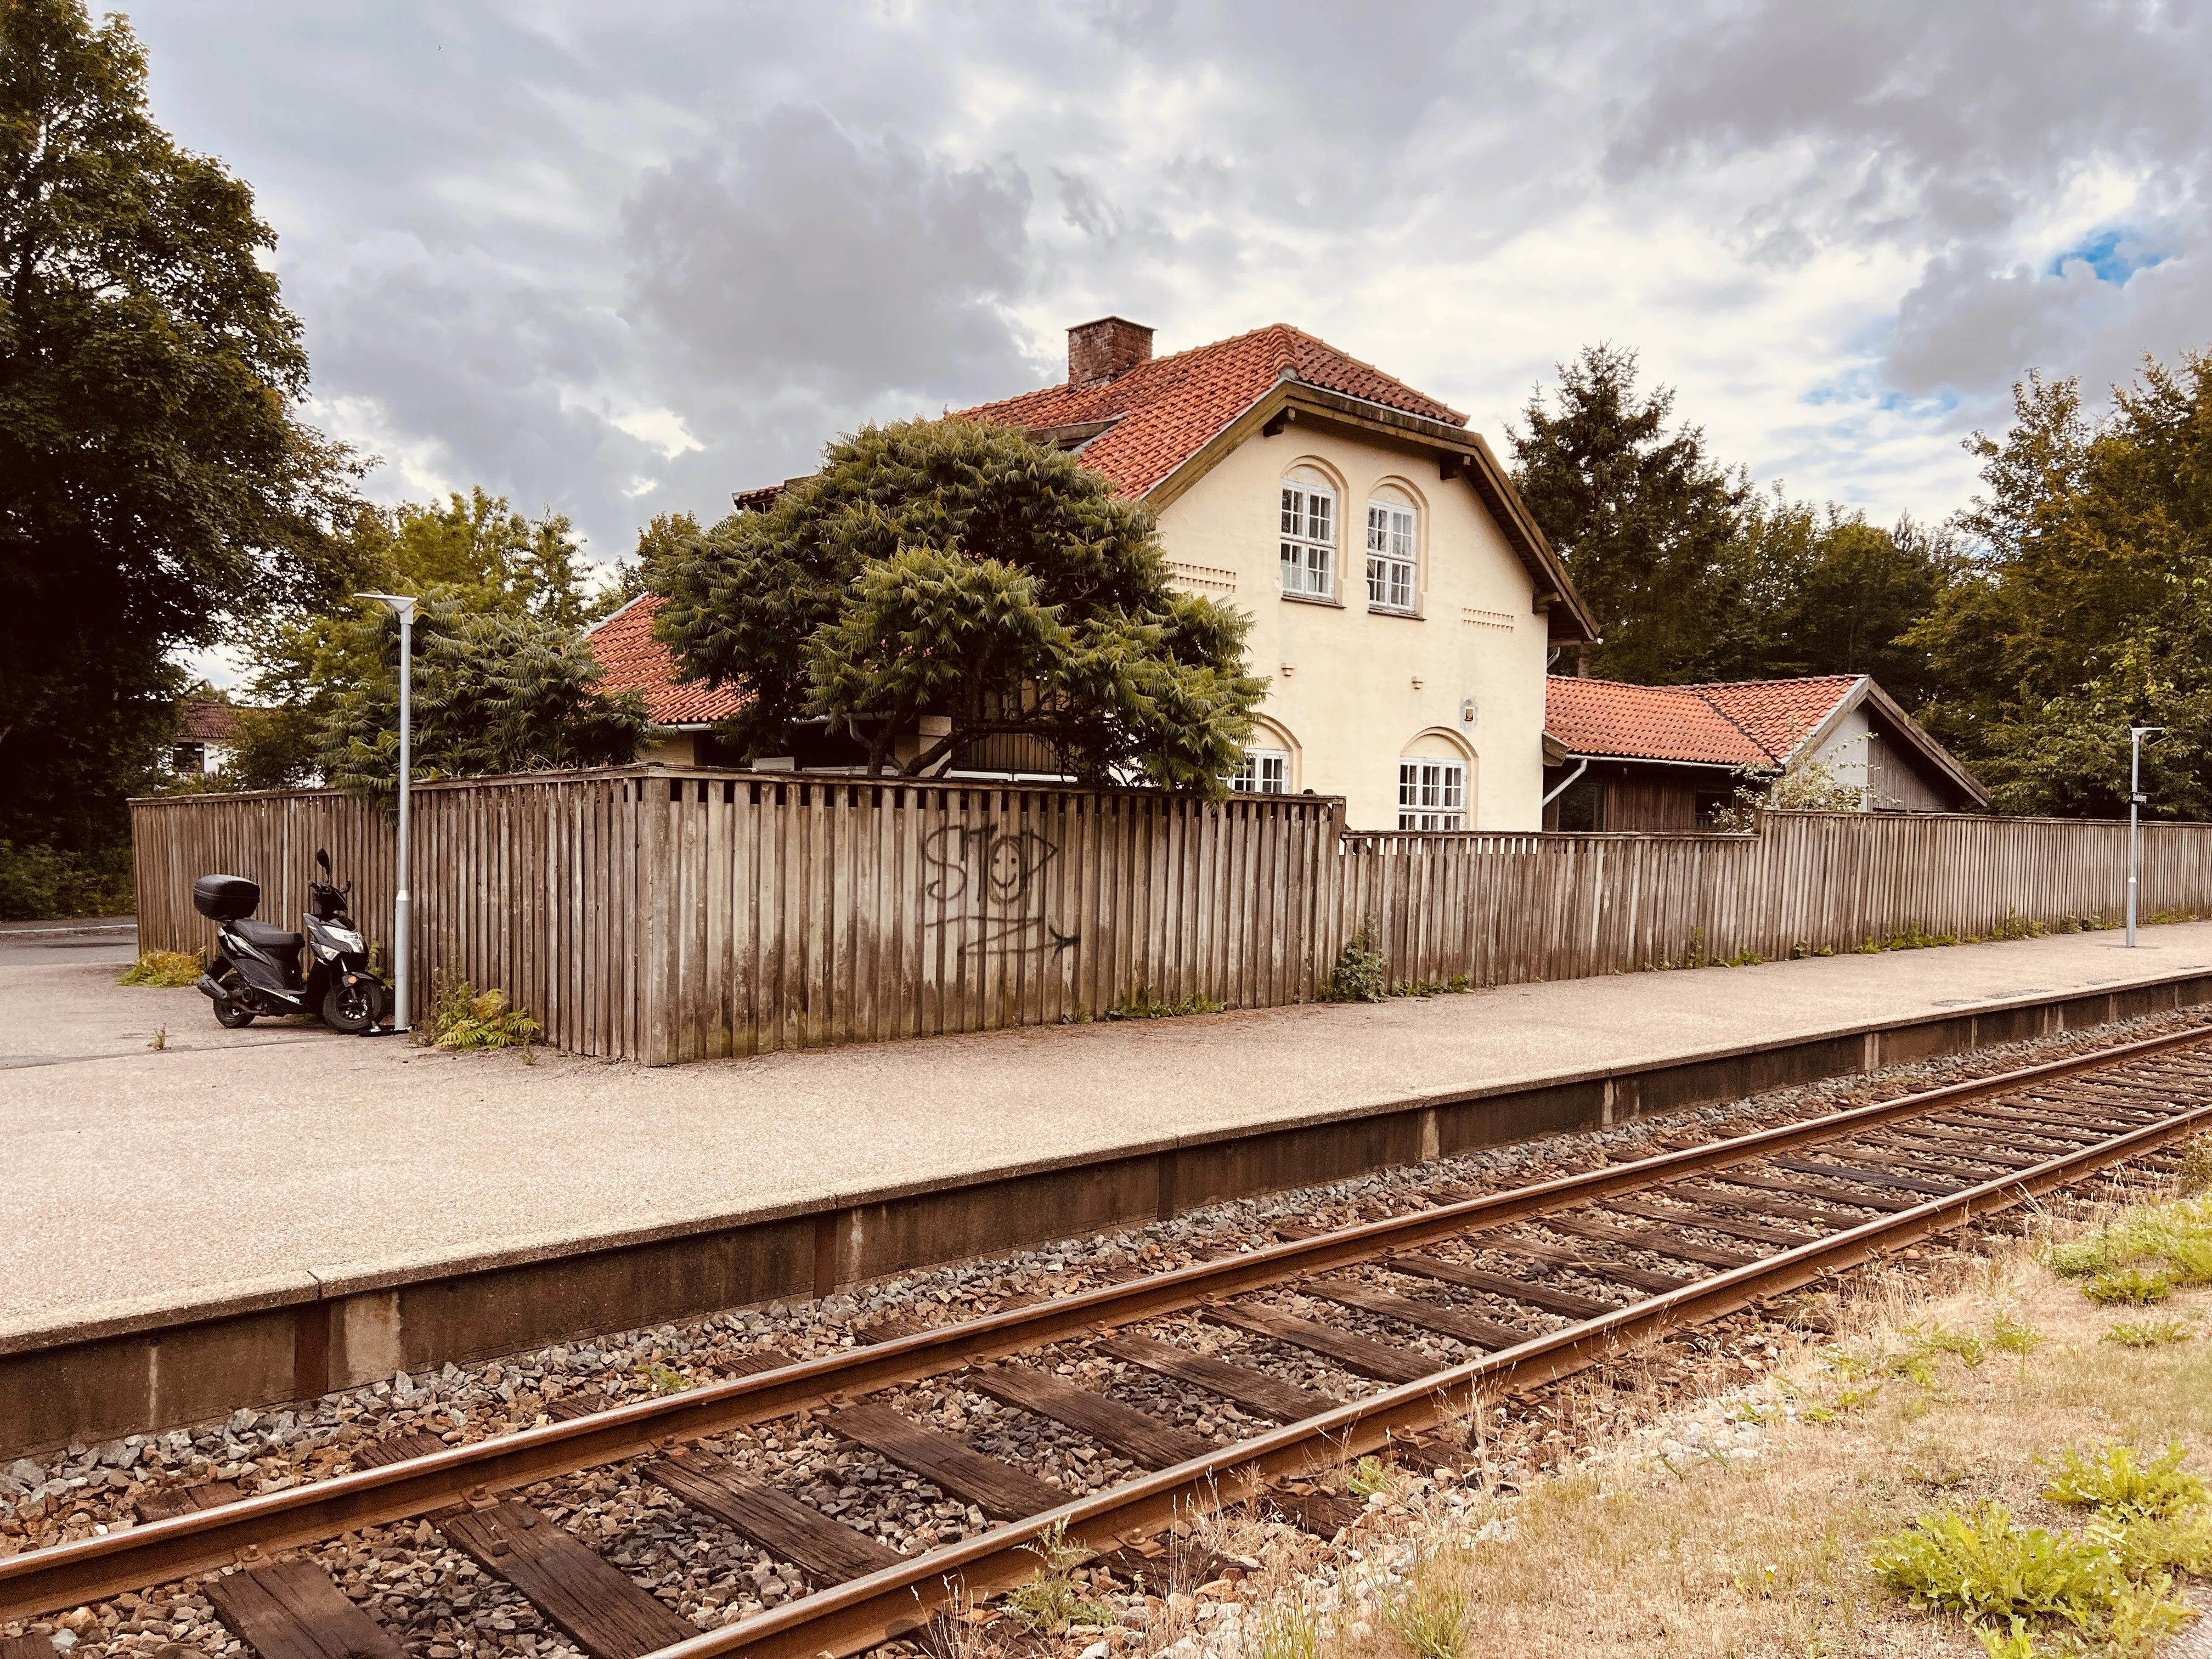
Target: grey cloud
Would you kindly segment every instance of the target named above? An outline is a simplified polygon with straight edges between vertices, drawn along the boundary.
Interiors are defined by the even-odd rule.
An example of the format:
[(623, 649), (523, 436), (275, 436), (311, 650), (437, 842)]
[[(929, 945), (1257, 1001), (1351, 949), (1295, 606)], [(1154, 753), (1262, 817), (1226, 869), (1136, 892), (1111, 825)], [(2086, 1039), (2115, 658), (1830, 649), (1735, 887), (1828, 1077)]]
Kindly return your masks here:
[[(722, 511), (730, 489), (787, 475), (857, 422), (1007, 393), (1051, 377), (1054, 343), (1028, 335), (1105, 308), (1140, 316), (1176, 346), (1284, 314), (1389, 360), (1383, 366), (1490, 419), (1517, 404), (1527, 374), (1600, 334), (1679, 327), (1728, 331), (1774, 296), (1776, 269), (1832, 282), (1837, 245), (1904, 248), (1919, 272), (1898, 286), (1894, 328), (1863, 304), (1793, 362), (1767, 361), (1688, 414), (1757, 434), (1803, 422), (1793, 393), (1881, 360), (1893, 387), (1992, 397), (2029, 364), (2125, 375), (2138, 351), (2203, 342), (2212, 251), (2203, 183), (2212, 147), (2203, 13), (2130, 5), (1874, 1), (1849, 8), (1701, 0), (1675, 9), (1424, 0), (1356, 9), (1335, 0), (1087, 0), (1027, 10), (965, 0), (612, 9), (574, 0), (331, 9), (252, 0), (173, 0), (143, 14), (161, 118), (253, 182), (282, 235), (277, 265), (307, 327), (320, 395), (374, 403), (398, 445), (434, 449), (449, 476), (572, 512), (606, 554), (655, 510)], [(2118, 285), (2018, 270), (2020, 226), (2041, 222), (2093, 165), (2136, 177), (2165, 263)], [(1479, 263), (1504, 247), (1537, 270), (1581, 215), (1618, 249), (1650, 231), (1663, 301), (1629, 258), (1613, 301), (1511, 289)], [(670, 410), (704, 447), (672, 458), (611, 424), (629, 410)], [(1753, 381), (1771, 407), (1727, 401)], [(1678, 274), (1710, 250), (1709, 281)]]
[(1826, 234), (1864, 240), (1911, 234), (1974, 239), (2004, 228), (2023, 208), (2086, 166), (2102, 160), (2192, 187), (2212, 136), (2212, 109), (2203, 91), (2212, 61), (2212, 31), (2199, 15), (2180, 8), (1976, 0), (1936, 6), (1913, 0), (1813, 8), (1775, 1), (1730, 10), (1678, 34), (1657, 52), (1646, 91), (1614, 131), (1607, 153), (1609, 176), (1626, 181), (1674, 165), (1705, 165), (1747, 154), (1807, 155), (1809, 164), (1792, 182), (1801, 221)]
[(1012, 165), (957, 167), (895, 137), (856, 139), (819, 109), (785, 107), (728, 130), (705, 150), (651, 172), (623, 209), (635, 313), (666, 339), (685, 375), (767, 393), (794, 386), (838, 405), (887, 392), (978, 393), (1029, 377), (1003, 308), (1024, 295), (1031, 272), (1026, 226), (1030, 196), (1025, 176)]
[(2049, 356), (2071, 360), (2081, 344), (2125, 305), (2124, 292), (2078, 263), (2051, 276), (2027, 269), (1992, 271), (1987, 249), (1973, 248), (1932, 260), (1920, 283), (1904, 297), (1886, 363), (1892, 385), (1909, 394), (1923, 395), (1965, 388), (1982, 392), (2009, 383), (2022, 365)]

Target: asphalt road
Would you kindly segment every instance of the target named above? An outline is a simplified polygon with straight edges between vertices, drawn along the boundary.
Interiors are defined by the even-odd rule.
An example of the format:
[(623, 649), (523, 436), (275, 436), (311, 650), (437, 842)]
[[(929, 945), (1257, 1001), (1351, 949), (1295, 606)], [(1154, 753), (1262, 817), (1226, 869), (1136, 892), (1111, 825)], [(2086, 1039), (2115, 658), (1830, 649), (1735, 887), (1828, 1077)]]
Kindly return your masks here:
[(34, 966), (42, 963), (80, 963), (125, 966), (135, 961), (137, 952), (135, 917), (123, 917), (53, 921), (0, 922), (0, 966)]

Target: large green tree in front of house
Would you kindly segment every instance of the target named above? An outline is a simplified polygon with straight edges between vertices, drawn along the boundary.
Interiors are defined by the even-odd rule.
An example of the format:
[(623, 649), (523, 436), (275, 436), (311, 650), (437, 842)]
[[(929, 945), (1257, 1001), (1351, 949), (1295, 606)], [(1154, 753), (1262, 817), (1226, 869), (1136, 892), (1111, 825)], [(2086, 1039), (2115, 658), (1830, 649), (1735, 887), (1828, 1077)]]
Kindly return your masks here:
[(2085, 411), (2077, 382), (2032, 377), (2014, 388), (2014, 422), (2002, 441), (1976, 434), (1986, 490), (1962, 521), (1984, 545), (1983, 559), (1951, 586), (1911, 638), (1936, 666), (1943, 688), (1927, 715), (1930, 726), (1976, 764), (2002, 811), (2112, 817), (2125, 812), (2130, 724), (2165, 726), (2170, 732), (2144, 752), (2153, 812), (2212, 818), (2212, 352), (2195, 352), (2168, 366), (2152, 361), (2100, 420)]
[[(797, 722), (826, 720), (861, 740), (872, 773), (927, 774), (978, 738), (1024, 732), (1046, 744), (1066, 770), (1090, 781), (1140, 778), (1165, 787), (1215, 793), (1238, 761), (1266, 682), (1244, 672), (1243, 615), (1170, 587), (1152, 514), (1074, 457), (995, 425), (947, 418), (872, 427), (830, 447), (818, 472), (788, 487), (765, 513), (736, 514), (656, 564), (655, 584), (668, 596), (656, 623), (688, 677), (742, 690), (748, 700), (723, 735), (749, 757), (791, 752)], [(902, 754), (925, 715), (945, 722)]]
[(298, 420), (308, 374), (299, 329), (263, 258), (275, 242), (247, 188), (215, 160), (185, 151), (154, 122), (146, 106), (147, 60), (124, 18), (92, 23), (79, 0), (10, 0), (0, 8), (0, 843), (41, 844), (74, 856), (117, 847), (128, 833), (122, 801), (145, 781), (167, 738), (182, 677), (173, 653), (213, 643), (271, 606), (313, 605), (349, 584), (345, 544), (329, 532), (354, 501), (347, 455)]

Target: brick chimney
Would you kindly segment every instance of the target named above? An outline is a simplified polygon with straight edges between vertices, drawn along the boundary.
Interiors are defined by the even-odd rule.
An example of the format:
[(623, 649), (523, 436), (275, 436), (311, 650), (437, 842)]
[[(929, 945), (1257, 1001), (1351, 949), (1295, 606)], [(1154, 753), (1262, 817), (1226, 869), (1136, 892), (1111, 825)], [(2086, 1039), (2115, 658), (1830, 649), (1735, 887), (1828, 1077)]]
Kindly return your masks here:
[(1153, 330), (1113, 315), (1068, 329), (1069, 385), (1079, 388), (1109, 383), (1152, 359)]

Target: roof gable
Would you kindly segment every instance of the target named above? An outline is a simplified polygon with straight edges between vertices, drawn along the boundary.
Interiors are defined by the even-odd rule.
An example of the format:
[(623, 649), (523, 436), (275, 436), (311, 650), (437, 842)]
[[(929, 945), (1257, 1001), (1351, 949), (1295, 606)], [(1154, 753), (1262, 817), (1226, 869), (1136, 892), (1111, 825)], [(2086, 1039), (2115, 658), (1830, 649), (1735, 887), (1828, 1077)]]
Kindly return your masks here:
[(1149, 493), (1237, 416), (1286, 377), (1443, 424), (1464, 428), (1467, 416), (1294, 327), (1279, 323), (1223, 341), (1145, 362), (1110, 381), (1089, 386), (1058, 386), (958, 411), (964, 417), (1032, 428), (1073, 427), (1097, 421), (1112, 423), (1080, 445), (1083, 459), (1134, 497)]
[(1863, 708), (1875, 728), (1902, 743), (1976, 805), (1987, 805), (1989, 794), (1968, 770), (1869, 677), (1847, 675), (1656, 687), (1558, 676), (1547, 677), (1546, 734), (1568, 755), (1783, 771), (1819, 748), (1844, 714)]
[(1787, 763), (1838, 714), (1866, 680), (1864, 676), (1842, 675), (1793, 679), (1697, 684), (1685, 689), (1698, 694), (1747, 733), (1778, 763)]
[(634, 690), (643, 696), (651, 724), (662, 726), (705, 726), (738, 712), (744, 699), (732, 688), (678, 681), (672, 653), (652, 632), (653, 620), (664, 601), (663, 595), (647, 592), (587, 630), (584, 637), (602, 672), (600, 689), (611, 694)]
[(960, 417), (1018, 426), (1072, 448), (1125, 493), (1163, 507), (1236, 447), (1292, 415), (1345, 425), (1395, 441), (1428, 447), (1438, 454), (1441, 478), (1467, 477), (1527, 570), (1555, 638), (1595, 640), (1596, 623), (1577, 596), (1563, 561), (1553, 552), (1487, 445), (1466, 427), (1466, 416), (1303, 331), (1279, 323), (1220, 342), (1142, 362), (1112, 380), (1090, 385), (1065, 384), (959, 411)]

